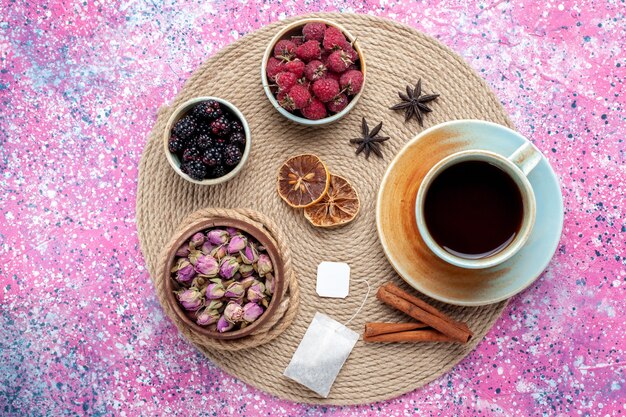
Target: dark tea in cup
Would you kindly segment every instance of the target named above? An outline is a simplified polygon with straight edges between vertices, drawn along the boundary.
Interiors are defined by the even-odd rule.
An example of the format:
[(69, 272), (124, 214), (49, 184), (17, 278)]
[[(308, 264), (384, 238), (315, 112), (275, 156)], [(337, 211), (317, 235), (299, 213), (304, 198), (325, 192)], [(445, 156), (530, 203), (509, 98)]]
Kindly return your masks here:
[(423, 213), (426, 225), (431, 236), (438, 245), (452, 255), (466, 259), (482, 259), (496, 254), (504, 249), (513, 241), (520, 230), (524, 216), (524, 206), (521, 192), (518, 186), (508, 173), (486, 160), (464, 160), (447, 167), (432, 180), (425, 194)]

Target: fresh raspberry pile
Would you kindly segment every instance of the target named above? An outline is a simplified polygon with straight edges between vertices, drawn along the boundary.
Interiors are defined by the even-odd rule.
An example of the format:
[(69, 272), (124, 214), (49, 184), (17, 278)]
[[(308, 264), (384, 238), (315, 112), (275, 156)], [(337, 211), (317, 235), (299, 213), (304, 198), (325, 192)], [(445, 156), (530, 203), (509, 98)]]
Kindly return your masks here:
[(241, 160), (246, 143), (244, 128), (238, 117), (231, 113), (227, 107), (214, 100), (210, 100), (199, 103), (173, 125), (168, 145), (169, 151), (177, 155), (181, 163), (181, 171), (196, 180), (213, 179), (221, 177), (234, 169)]
[(266, 66), (266, 72), (276, 98), (282, 107), (298, 116), (313, 120), (322, 119), (345, 109), (354, 96), (361, 91), (363, 84), (363, 74), (360, 69), (359, 57), (357, 52), (339, 29), (320, 22), (312, 22), (302, 26), (302, 35), (295, 35), (277, 42)]

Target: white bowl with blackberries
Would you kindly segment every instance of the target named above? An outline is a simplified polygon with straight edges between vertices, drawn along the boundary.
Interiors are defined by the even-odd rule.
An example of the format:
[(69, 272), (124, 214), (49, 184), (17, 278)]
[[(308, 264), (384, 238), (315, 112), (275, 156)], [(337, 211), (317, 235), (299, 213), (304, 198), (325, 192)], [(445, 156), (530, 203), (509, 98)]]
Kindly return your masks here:
[(185, 179), (195, 184), (208, 185), (218, 184), (229, 180), (236, 176), (245, 164), (250, 152), (250, 132), (248, 124), (242, 113), (231, 103), (223, 99), (215, 97), (197, 97), (182, 104), (176, 109), (168, 121), (164, 135), (165, 153), (170, 164), (176, 173)]

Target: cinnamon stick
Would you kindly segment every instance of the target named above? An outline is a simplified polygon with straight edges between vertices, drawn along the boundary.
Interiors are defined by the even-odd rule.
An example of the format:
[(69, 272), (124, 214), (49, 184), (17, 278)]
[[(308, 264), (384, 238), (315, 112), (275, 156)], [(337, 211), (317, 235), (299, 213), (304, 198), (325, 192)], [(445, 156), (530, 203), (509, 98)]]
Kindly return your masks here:
[(372, 336), (364, 335), (363, 340), (366, 342), (456, 342), (458, 341), (445, 334), (433, 329), (420, 329), (422, 330), (404, 331), (395, 333), (383, 334)]
[(364, 337), (373, 337), (381, 335), (402, 332), (427, 328), (428, 326), (427, 324), (418, 322), (412, 323), (381, 323), (375, 322), (373, 323), (366, 323), (365, 326)]
[(401, 289), (389, 281), (388, 283), (384, 284), (383, 286), (386, 290), (395, 295), (406, 300), (407, 301), (436, 316), (448, 321), (452, 323), (461, 329), (466, 331), (473, 335), (471, 331), (468, 327), (466, 323), (456, 321), (442, 312), (438, 310), (438, 309), (419, 298), (411, 295)]
[[(456, 322), (442, 313), (434, 314), (430, 311), (427, 311), (419, 306), (407, 300), (413, 298), (398, 288), (397, 290), (392, 287), (393, 293), (388, 290), (390, 283), (379, 288), (377, 294), (377, 298), (383, 302), (423, 323), (427, 324), (433, 328), (448, 336), (453, 340), (465, 343), (471, 338), (472, 334), (466, 326), (461, 326)], [(398, 291), (404, 293), (402, 297), (396, 295)]]

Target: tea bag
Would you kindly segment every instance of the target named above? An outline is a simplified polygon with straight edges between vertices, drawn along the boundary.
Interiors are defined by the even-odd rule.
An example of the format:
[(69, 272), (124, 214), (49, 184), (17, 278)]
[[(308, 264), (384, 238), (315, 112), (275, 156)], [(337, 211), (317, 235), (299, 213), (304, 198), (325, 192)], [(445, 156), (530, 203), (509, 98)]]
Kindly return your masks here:
[(359, 338), (359, 334), (351, 330), (344, 325), (317, 311), (314, 317), (284, 373), (284, 375), (307, 387), (326, 399), (338, 374)]

